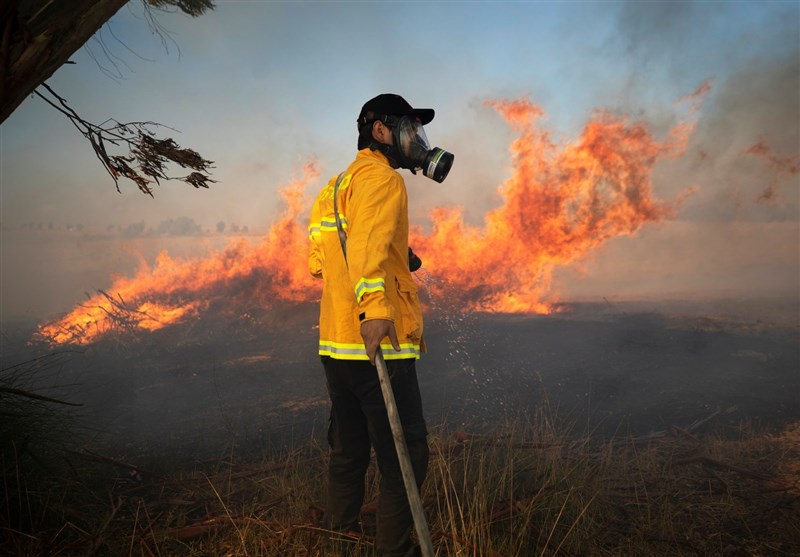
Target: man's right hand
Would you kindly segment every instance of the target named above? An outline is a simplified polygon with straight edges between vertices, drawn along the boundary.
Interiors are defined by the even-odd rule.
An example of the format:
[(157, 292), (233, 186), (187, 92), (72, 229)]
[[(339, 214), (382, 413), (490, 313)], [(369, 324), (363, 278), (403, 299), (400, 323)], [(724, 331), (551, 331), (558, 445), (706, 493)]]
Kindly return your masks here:
[(370, 363), (374, 366), (376, 354), (382, 339), (388, 337), (392, 345), (397, 352), (401, 350), (397, 337), (395, 327), (393, 321), (385, 319), (372, 319), (361, 323), (360, 331)]

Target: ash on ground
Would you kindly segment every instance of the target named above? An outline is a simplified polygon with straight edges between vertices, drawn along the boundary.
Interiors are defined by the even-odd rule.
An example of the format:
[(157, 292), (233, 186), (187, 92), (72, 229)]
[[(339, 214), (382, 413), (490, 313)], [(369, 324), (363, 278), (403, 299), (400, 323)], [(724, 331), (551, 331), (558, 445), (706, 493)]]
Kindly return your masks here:
[[(571, 434), (605, 439), (612, 436), (643, 435), (673, 426), (683, 427), (720, 410), (708, 427), (731, 430), (745, 420), (774, 429), (800, 419), (800, 331), (797, 301), (725, 301), (714, 302), (610, 303), (564, 304), (548, 316), (465, 313), (441, 306), (426, 313), (427, 352), (417, 366), (429, 426), (476, 432), (496, 430), (498, 424), (534, 418), (543, 407)], [(324, 443), (329, 406), (317, 346), (317, 306), (310, 303), (236, 315), (208, 315), (154, 332), (111, 334), (100, 341), (59, 356), (58, 365), (44, 374), (28, 373), (25, 379), (28, 390), (81, 404), (81, 422), (89, 425), (92, 440), (113, 448), (114, 455), (171, 455), (183, 459), (207, 459), (232, 450), (243, 453), (281, 450), (314, 437)], [(51, 351), (66, 351), (31, 342), (32, 324), (3, 323), (3, 375)]]

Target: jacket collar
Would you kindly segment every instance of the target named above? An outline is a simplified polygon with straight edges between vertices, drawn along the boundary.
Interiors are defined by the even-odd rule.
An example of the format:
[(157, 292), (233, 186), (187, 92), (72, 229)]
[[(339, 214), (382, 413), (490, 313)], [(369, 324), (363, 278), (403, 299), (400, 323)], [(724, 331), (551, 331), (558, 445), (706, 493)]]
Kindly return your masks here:
[(358, 151), (356, 159), (361, 159), (370, 158), (375, 159), (388, 166), (390, 166), (388, 159), (384, 154), (379, 151), (374, 151), (368, 147)]

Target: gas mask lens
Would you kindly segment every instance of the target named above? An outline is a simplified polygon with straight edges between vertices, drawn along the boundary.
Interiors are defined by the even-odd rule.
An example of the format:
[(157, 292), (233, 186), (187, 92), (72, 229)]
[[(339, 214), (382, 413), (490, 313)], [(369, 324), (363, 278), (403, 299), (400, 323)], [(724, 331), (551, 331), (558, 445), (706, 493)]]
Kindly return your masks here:
[(407, 165), (400, 165), (408, 167), (414, 173), (418, 170), (422, 170), (425, 176), (440, 183), (445, 179), (451, 168), (454, 160), (454, 155), (438, 147), (431, 149), (423, 127), (421, 123), (404, 115), (398, 122), (395, 129), (395, 139), (397, 148), (406, 160)]
[(430, 149), (430, 147), (422, 124), (407, 117), (403, 117), (397, 122), (396, 131), (399, 150), (410, 163), (417, 163), (413, 169), (418, 169), (422, 168), (423, 157)]

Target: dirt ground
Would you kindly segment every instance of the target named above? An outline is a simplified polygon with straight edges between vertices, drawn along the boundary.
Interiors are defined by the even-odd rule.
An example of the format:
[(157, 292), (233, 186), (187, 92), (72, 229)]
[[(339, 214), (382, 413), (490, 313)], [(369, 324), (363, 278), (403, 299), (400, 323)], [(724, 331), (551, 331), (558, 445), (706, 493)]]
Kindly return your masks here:
[[(721, 431), (745, 421), (776, 429), (800, 419), (800, 332), (796, 302), (737, 301), (714, 302), (565, 304), (549, 316), (462, 313), (442, 307), (427, 313), (426, 335), (429, 351), (417, 365), (429, 425), (480, 432), (509, 417), (523, 419), (546, 403), (562, 426), (578, 436), (642, 435), (674, 425), (685, 426), (721, 410), (705, 427)], [(325, 432), (328, 404), (321, 367), (316, 352), (316, 305), (307, 304), (233, 316), (218, 314), (151, 333), (112, 335), (94, 345), (59, 356), (58, 364), (35, 376), (26, 387), (83, 405), (78, 411), (94, 439), (108, 444), (117, 455), (172, 454), (178, 458), (205, 458), (236, 447), (240, 452), (272, 450)], [(3, 368), (41, 356), (49, 350), (43, 344), (31, 343), (32, 323), (3, 323)]]

